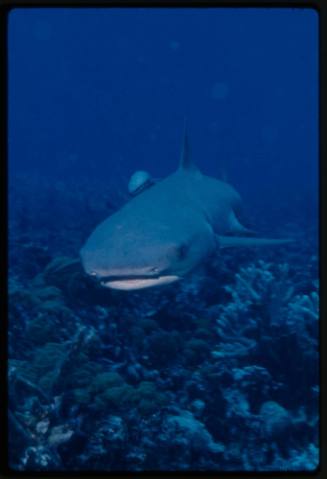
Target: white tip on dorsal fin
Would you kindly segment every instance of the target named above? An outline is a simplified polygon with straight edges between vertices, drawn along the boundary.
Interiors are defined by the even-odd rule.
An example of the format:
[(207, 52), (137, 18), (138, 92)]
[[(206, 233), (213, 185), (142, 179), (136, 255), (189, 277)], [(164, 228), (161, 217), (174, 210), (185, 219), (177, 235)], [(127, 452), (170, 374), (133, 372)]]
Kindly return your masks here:
[(179, 168), (186, 171), (197, 171), (198, 169), (191, 159), (190, 154), (189, 144), (186, 126), (186, 118), (184, 118), (184, 125), (183, 140), (181, 156), (180, 164)]

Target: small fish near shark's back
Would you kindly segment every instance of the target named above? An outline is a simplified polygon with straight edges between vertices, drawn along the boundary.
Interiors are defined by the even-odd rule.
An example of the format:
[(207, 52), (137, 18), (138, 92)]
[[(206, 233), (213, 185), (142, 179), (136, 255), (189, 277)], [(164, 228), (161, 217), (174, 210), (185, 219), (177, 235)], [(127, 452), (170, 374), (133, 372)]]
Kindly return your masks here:
[(191, 160), (187, 135), (185, 127), (180, 165), (176, 172), (138, 194), (120, 209), (96, 227), (81, 250), (81, 259), (85, 272), (101, 282), (102, 286), (126, 291), (142, 289), (171, 283), (179, 280), (205, 261), (217, 248), (236, 247), (274, 246), (289, 243), (291, 239), (268, 239), (249, 236), (249, 231), (238, 221), (237, 212), (241, 203), (241, 197), (232, 186), (223, 181), (204, 175)]

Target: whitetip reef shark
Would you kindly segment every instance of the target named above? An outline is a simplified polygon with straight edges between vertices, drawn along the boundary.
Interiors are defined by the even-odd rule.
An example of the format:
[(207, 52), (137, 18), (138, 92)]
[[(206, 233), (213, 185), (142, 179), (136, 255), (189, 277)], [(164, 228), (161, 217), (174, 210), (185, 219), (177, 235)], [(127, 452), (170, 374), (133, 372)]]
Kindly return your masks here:
[(179, 280), (200, 265), (218, 248), (243, 246), (280, 245), (293, 240), (287, 239), (270, 239), (248, 236), (249, 232), (239, 221), (237, 216), (241, 203), (241, 197), (234, 188), (225, 182), (202, 174), (190, 158), (187, 134), (185, 128), (180, 165), (177, 171), (143, 191), (96, 227), (80, 251), (81, 259), (85, 272), (101, 282), (102, 286), (120, 290), (137, 290), (171, 283)]

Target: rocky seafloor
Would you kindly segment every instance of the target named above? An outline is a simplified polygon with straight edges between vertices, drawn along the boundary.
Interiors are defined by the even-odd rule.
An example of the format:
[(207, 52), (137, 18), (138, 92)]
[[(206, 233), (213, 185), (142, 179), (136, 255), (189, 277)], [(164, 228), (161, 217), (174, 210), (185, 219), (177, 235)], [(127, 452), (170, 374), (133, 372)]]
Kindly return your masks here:
[(78, 250), (94, 226), (114, 210), (111, 199), (99, 192), (91, 195), (86, 187), (39, 183), (23, 178), (14, 180), (10, 189), (9, 214), (9, 323), (8, 338), (9, 360), (9, 447), (11, 468), (16, 470), (171, 471), (247, 471), (314, 470), (319, 463), (319, 317), (318, 264), (315, 227), (303, 231), (294, 224), (288, 227), (297, 241), (281, 247), (226, 250), (178, 284), (131, 293), (103, 289), (85, 276), (79, 261)]

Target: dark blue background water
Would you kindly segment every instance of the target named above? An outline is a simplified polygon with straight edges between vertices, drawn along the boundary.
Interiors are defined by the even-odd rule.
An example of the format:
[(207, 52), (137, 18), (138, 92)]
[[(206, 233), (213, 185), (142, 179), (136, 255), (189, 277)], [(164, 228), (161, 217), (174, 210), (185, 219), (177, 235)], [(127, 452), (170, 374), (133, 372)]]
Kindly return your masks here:
[[(10, 12), (8, 36), (9, 86), (9, 354), (10, 462), (16, 470), (261, 470), (314, 470), (318, 463), (319, 380), (318, 375), (318, 348), (319, 302), (317, 233), (318, 217), (318, 15), (312, 9), (211, 9), (21, 9)], [(185, 116), (194, 160), (203, 172), (215, 177), (225, 176), (244, 198), (244, 221), (261, 236), (294, 238), (294, 242), (281, 247), (223, 250), (193, 274), (171, 286), (126, 294), (103, 288), (89, 279), (80, 266), (79, 250), (96, 225), (113, 212), (117, 191), (126, 194), (128, 177), (137, 169), (146, 169), (156, 178), (166, 177), (178, 167)]]
[(17, 169), (36, 169), (46, 175), (94, 177), (103, 181), (119, 165), (122, 172), (128, 176), (137, 168), (147, 169), (155, 175), (164, 176), (174, 170), (179, 160), (183, 120), (187, 116), (194, 159), (206, 173), (216, 175), (225, 170), (231, 183), (238, 187), (248, 201), (250, 194), (259, 199), (262, 194), (279, 198), (280, 203), (300, 195), (316, 200), (318, 155), (318, 16), (313, 9), (231, 9), (189, 9), (86, 10), (57, 9), (12, 11), (9, 24), (9, 150), (11, 167)]

